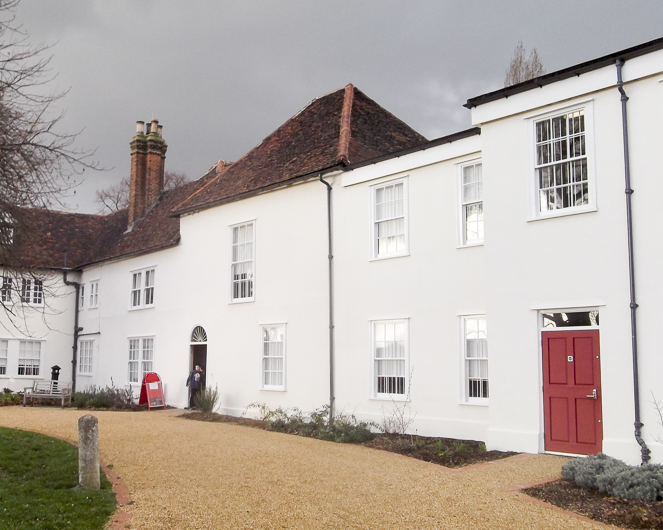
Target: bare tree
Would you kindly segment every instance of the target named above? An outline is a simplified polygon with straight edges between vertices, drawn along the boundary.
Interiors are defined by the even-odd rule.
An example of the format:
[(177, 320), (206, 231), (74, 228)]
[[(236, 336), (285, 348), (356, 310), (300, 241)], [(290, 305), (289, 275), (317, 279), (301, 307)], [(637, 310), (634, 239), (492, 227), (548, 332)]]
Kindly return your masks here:
[[(118, 211), (128, 207), (129, 203), (129, 197), (130, 181), (129, 177), (124, 177), (121, 181), (106, 188), (96, 191), (95, 202), (100, 206), (99, 213), (108, 213)], [(176, 188), (190, 180), (184, 172), (169, 171), (165, 171), (164, 176), (164, 190), (170, 190)]]
[(62, 200), (74, 185), (72, 176), (97, 165), (90, 160), (93, 153), (77, 149), (74, 145), (77, 134), (62, 133), (59, 126), (64, 114), (55, 112), (53, 106), (66, 94), (48, 92), (46, 86), (53, 78), (49, 72), (50, 56), (46, 55), (48, 46), (29, 44), (29, 35), (16, 23), (14, 11), (20, 0), (0, 0), (0, 261), (0, 265), (16, 269), (21, 266), (16, 244), (17, 240), (26, 241), (31, 231), (21, 213), (24, 208), (50, 208), (63, 206)]
[(78, 133), (70, 134), (61, 132), (62, 113), (55, 109), (56, 105), (66, 93), (49, 91), (49, 83), (54, 79), (49, 70), (50, 57), (48, 46), (30, 44), (30, 37), (16, 21), (14, 12), (20, 0), (0, 0), (0, 266), (2, 270), (0, 292), (0, 305), (6, 317), (0, 325), (18, 330), (30, 336), (27, 314), (36, 313), (45, 321), (51, 310), (48, 300), (49, 296), (63, 296), (56, 273), (39, 269), (30, 252), (39, 247), (36, 239), (41, 227), (35, 208), (63, 209), (63, 200), (75, 184), (73, 176), (97, 167), (92, 158), (93, 152), (78, 150), (74, 144)]
[(530, 79), (541, 76), (545, 73), (545, 69), (541, 61), (536, 48), (532, 49), (528, 58), (522, 41), (519, 41), (516, 47), (505, 77), (504, 86), (506, 87), (517, 84)]

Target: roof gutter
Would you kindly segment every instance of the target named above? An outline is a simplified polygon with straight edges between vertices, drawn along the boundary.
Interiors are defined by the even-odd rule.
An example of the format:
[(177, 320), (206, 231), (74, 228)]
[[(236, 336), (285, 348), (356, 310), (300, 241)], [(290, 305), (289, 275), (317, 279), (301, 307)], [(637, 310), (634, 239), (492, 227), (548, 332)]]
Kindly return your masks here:
[(623, 88), (622, 69), (625, 61), (623, 57), (619, 57), (616, 61), (617, 75), (617, 88), (621, 96), (622, 126), (624, 153), (624, 164), (627, 226), (629, 269), (630, 309), (633, 375), (635, 430), (634, 431), (635, 439), (641, 447), (641, 464), (646, 464), (650, 459), (650, 451), (641, 435), (641, 429), (644, 425), (640, 419), (640, 403), (638, 357), (637, 342), (636, 311), (637, 307), (635, 289), (634, 253), (633, 242), (632, 199), (633, 189), (631, 189), (630, 174), (629, 141), (627, 123), (627, 104), (628, 98)]
[(317, 179), (319, 175), (341, 170), (342, 166), (336, 165), (303, 175), (298, 176), (279, 182), (253, 190), (242, 193), (207, 203), (190, 207), (175, 210), (170, 213), (168, 217), (179, 217), (186, 214), (204, 210), (224, 204), (241, 200), (277, 189), (300, 183), (307, 180)]
[(423, 151), (440, 145), (452, 143), (462, 139), (481, 134), (481, 127), (474, 127), (469, 129), (455, 133), (426, 142), (419, 145), (396, 152), (387, 154), (345, 166), (341, 168), (344, 171), (350, 171), (362, 167), (379, 163), (384, 161), (401, 157), (410, 154)]
[(585, 73), (615, 64), (619, 60), (627, 60), (663, 49), (663, 37), (617, 52), (545, 75), (469, 99), (464, 106), (469, 109), (484, 104), (537, 88), (569, 78), (579, 76)]
[(76, 391), (76, 380), (77, 358), (78, 343), (79, 333), (84, 329), (79, 326), (79, 300), (81, 283), (74, 281), (68, 281), (67, 274), (71, 269), (66, 268), (66, 253), (65, 255), (65, 266), (62, 270), (63, 274), (63, 280), (66, 285), (75, 287), (74, 312), (74, 328), (73, 332), (72, 361), (72, 393)]

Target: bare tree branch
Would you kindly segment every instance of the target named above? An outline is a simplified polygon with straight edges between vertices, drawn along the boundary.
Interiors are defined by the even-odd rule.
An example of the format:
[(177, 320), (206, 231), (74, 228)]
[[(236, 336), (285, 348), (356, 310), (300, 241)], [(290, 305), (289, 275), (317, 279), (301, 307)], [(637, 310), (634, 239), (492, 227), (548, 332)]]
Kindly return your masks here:
[(75, 184), (71, 176), (98, 166), (92, 159), (93, 152), (79, 150), (73, 145), (78, 133), (72, 134), (60, 132), (60, 124), (64, 114), (55, 112), (54, 106), (66, 93), (49, 93), (43, 88), (54, 79), (49, 72), (50, 56), (45, 56), (49, 46), (29, 44), (29, 34), (16, 24), (14, 11), (20, 0), (0, 0), (0, 265), (10, 269), (21, 269), (17, 241), (27, 244), (33, 231), (24, 221), (26, 217), (21, 215), (22, 208), (51, 208), (63, 205), (62, 200)]
[(532, 49), (528, 58), (526, 55), (526, 50), (522, 42), (523, 41), (519, 41), (515, 48), (514, 53), (506, 73), (504, 84), (505, 87), (511, 86), (542, 75), (545, 73), (545, 69), (541, 61), (536, 48)]
[[(101, 190), (97, 190), (95, 194), (95, 201), (99, 206), (99, 213), (108, 213), (118, 211), (128, 207), (129, 203), (129, 197), (130, 181), (129, 177), (124, 177), (121, 181)], [(190, 180), (184, 172), (169, 171), (165, 171), (164, 176), (164, 191), (170, 190), (176, 188)]]

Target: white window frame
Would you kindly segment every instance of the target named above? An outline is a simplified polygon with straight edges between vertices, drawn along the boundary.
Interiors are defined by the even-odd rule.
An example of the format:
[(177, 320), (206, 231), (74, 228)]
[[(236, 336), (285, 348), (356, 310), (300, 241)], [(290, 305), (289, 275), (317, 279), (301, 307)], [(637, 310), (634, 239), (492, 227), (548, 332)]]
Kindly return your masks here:
[(0, 377), (8, 377), (8, 370), (9, 348), (9, 340), (5, 339), (0, 339)]
[[(479, 197), (472, 200), (467, 200), (465, 196), (465, 169), (473, 166), (475, 173), (477, 166), (482, 167), (482, 159), (478, 158), (458, 164), (457, 169), (458, 222), (458, 239), (460, 247), (466, 247), (479, 246), (484, 244), (483, 229), (484, 231), (483, 203), (484, 205), (483, 194), (483, 179), (482, 175), (479, 184)], [(467, 239), (467, 220), (466, 207), (473, 204), (481, 204), (481, 218), (478, 222), (480, 226), (480, 237), (473, 239)]]
[[(260, 326), (261, 338), (261, 390), (286, 391), (287, 357), (286, 353), (287, 347), (286, 323), (279, 323), (277, 324), (263, 324)], [(272, 360), (281, 358), (281, 369), (267, 370), (267, 363)], [(268, 383), (266, 381), (268, 371), (274, 374), (281, 375), (281, 380), (280, 384), (272, 382)], [(283, 340), (265, 340), (265, 332), (269, 334), (273, 330), (281, 334)], [(280, 343), (280, 355), (277, 347)]]
[(154, 307), (155, 276), (156, 268), (155, 266), (148, 267), (138, 270), (131, 271), (130, 282), (130, 310), (144, 309)]
[[(403, 319), (377, 320), (370, 321), (371, 337), (371, 362), (372, 396), (375, 399), (381, 399), (397, 401), (408, 401), (410, 394), (409, 382), (410, 376), (409, 331), (409, 318)], [(403, 347), (402, 357), (382, 357), (377, 354), (378, 345), (386, 341), (387, 338), (391, 336), (385, 327), (385, 336), (381, 337), (381, 331), (378, 326), (389, 326), (400, 325), (404, 326)], [(390, 360), (395, 361), (400, 361), (401, 367), (396, 370), (398, 374), (388, 376), (388, 377), (399, 378), (403, 378), (402, 387), (403, 392), (381, 392), (381, 386), (379, 381), (380, 371), (379, 365)], [(394, 338), (396, 330), (394, 329)]]
[[(461, 403), (480, 405), (489, 405), (490, 386), (488, 348), (487, 323), (486, 316), (482, 314), (473, 314), (469, 315), (461, 315), (460, 320), (461, 364)], [(481, 356), (473, 356), (469, 355), (468, 341), (468, 322), (483, 322), (483, 332), (485, 336), (485, 348), (477, 348), (477, 350), (483, 349), (485, 355)], [(478, 378), (479, 384), (477, 391), (479, 394), (483, 394), (482, 381), (486, 381), (485, 397), (471, 395), (470, 386), (471, 371), (469, 367), (470, 363), (473, 363), (485, 366), (485, 378)]]
[[(409, 255), (409, 197), (408, 184), (409, 180), (407, 176), (403, 176), (396, 179), (381, 182), (370, 187), (371, 229), (370, 227), (371, 243), (371, 250), (370, 255), (372, 260), (376, 260), (407, 256)], [(400, 250), (395, 250), (390, 252), (386, 250), (382, 252), (379, 251), (379, 224), (394, 221), (403, 218), (403, 231), (395, 236), (403, 235), (403, 248)], [(378, 212), (378, 192), (387, 188), (393, 187), (395, 189), (398, 185), (402, 186), (402, 214), (395, 214), (390, 216), (380, 215)]]
[(85, 284), (81, 284), (79, 288), (79, 302), (78, 306), (79, 310), (83, 310), (85, 307)]
[[(145, 374), (154, 371), (154, 336), (145, 336), (143, 337), (129, 337), (128, 341), (129, 349), (129, 354), (127, 378), (128, 384), (141, 384)], [(136, 374), (135, 379), (132, 374)]]
[(99, 282), (100, 281), (96, 280), (89, 283), (90, 288), (88, 308), (91, 309), (98, 308), (99, 286)]
[[(529, 136), (530, 169), (528, 185), (530, 192), (530, 203), (529, 220), (532, 221), (597, 211), (597, 186), (595, 172), (594, 139), (594, 112), (592, 99), (572, 105), (560, 107), (542, 114), (527, 117)], [(539, 169), (545, 165), (537, 165), (537, 135), (536, 131), (537, 123), (554, 118), (575, 113), (580, 111), (584, 113), (584, 138), (585, 152), (584, 156), (571, 159), (567, 158), (562, 160), (550, 162), (550, 166), (557, 164), (568, 163), (569, 160), (579, 160), (583, 158), (586, 160), (587, 182), (588, 189), (587, 196), (587, 203), (582, 205), (565, 207), (541, 212), (540, 203), (540, 194)]]
[[(22, 378), (42, 378), (41, 372), (42, 354), (42, 341), (19, 340), (18, 359), (17, 377)], [(39, 346), (35, 349), (32, 349), (37, 345)], [(20, 373), (23, 368), (24, 373)], [(36, 358), (37, 363), (34, 362)], [(25, 348), (29, 345), (29, 348)], [(37, 355), (35, 357), (35, 351)]]
[(43, 280), (30, 277), (28, 278), (22, 278), (21, 292), (20, 297), (22, 303), (25, 304), (35, 306), (44, 306)]
[(79, 341), (78, 354), (78, 373), (84, 375), (91, 375), (92, 373), (94, 354), (94, 339), (82, 339)]
[(0, 299), (2, 303), (6, 305), (13, 304), (14, 299), (13, 294), (14, 287), (13, 286), (14, 282), (12, 277), (8, 275), (2, 275), (2, 284), (0, 287)]
[[(229, 227), (230, 253), (230, 282), (229, 293), (230, 303), (236, 303), (253, 302), (255, 299), (256, 277), (256, 219), (236, 224)], [(251, 240), (245, 239), (241, 241), (235, 235), (239, 235), (242, 228), (246, 229), (250, 227), (250, 232)], [(235, 272), (237, 270), (246, 277), (237, 279)], [(248, 267), (248, 270), (242, 271), (239, 269)], [(245, 252), (250, 248), (250, 256)], [(240, 249), (243, 249), (245, 253), (241, 255)], [(243, 288), (245, 296), (241, 296)], [(237, 285), (237, 297), (235, 289)], [(249, 292), (245, 293), (248, 287)]]

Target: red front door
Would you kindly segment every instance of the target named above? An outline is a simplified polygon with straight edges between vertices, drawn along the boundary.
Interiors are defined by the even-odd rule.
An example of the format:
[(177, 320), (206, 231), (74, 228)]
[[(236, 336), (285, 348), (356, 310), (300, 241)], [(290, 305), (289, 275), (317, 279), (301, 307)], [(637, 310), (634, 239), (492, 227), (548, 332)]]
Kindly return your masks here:
[(543, 387), (545, 426), (545, 450), (550, 451), (587, 455), (600, 453), (602, 449), (602, 418), (600, 376), (599, 330), (586, 330), (584, 331), (559, 331), (542, 333), (543, 353)]

